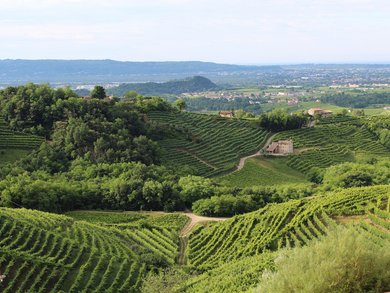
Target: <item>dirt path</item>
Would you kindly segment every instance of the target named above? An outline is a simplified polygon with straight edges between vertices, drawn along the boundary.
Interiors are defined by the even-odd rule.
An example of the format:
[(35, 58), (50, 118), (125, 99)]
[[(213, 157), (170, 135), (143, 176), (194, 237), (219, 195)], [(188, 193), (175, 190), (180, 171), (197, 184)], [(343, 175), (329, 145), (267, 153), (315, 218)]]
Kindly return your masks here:
[(190, 220), (186, 225), (185, 225), (181, 231), (180, 236), (183, 237), (187, 237), (189, 233), (196, 224), (204, 222), (217, 221), (223, 221), (229, 218), (223, 218), (207, 217), (199, 216), (189, 212), (187, 212), (183, 214), (191, 219)]
[(216, 222), (223, 221), (229, 218), (223, 218), (205, 217), (196, 215), (190, 212), (187, 212), (183, 214), (190, 218), (190, 220), (183, 228), (180, 233), (179, 240), (179, 254), (177, 259), (177, 263), (180, 265), (185, 265), (186, 263), (186, 252), (189, 234), (196, 224), (213, 221)]
[(262, 154), (262, 150), (263, 150), (271, 143), (273, 139), (277, 134), (276, 132), (275, 134), (271, 135), (266, 141), (263, 146), (262, 149), (255, 153), (255, 154), (244, 157), (241, 158), (238, 165), (236, 170), (234, 172), (240, 171), (244, 167), (246, 160), (254, 157), (261, 156)]

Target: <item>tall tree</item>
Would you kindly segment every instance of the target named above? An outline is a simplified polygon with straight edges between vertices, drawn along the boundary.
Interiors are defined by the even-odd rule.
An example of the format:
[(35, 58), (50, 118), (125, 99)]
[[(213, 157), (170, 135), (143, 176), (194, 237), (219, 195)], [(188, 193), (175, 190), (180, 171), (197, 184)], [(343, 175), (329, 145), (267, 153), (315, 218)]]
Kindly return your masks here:
[(106, 98), (106, 93), (104, 87), (100, 86), (95, 86), (91, 93), (91, 97), (97, 99), (102, 99)]

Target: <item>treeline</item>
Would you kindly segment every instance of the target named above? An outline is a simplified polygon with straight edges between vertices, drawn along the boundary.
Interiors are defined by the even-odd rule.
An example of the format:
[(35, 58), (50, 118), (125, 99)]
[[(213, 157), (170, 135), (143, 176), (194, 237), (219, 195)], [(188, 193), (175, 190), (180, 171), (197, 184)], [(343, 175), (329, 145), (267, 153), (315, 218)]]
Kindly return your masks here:
[(246, 112), (250, 112), (256, 114), (260, 114), (262, 111), (260, 104), (254, 104), (250, 102), (253, 101), (249, 98), (238, 98), (233, 100), (229, 100), (225, 98), (219, 98), (217, 99), (213, 98), (200, 97), (196, 98), (184, 98), (186, 104), (187, 110), (200, 112), (201, 111), (222, 111), (239, 110), (243, 110)]
[(373, 105), (379, 105), (390, 104), (390, 93), (371, 93), (365, 92), (367, 93), (356, 93), (352, 94), (348, 93), (328, 94), (321, 97), (321, 101), (325, 103), (329, 103), (337, 105), (342, 107), (361, 108), (366, 108)]
[(277, 187), (273, 186), (269, 187), (256, 187), (240, 189), (224, 190), (222, 189), (218, 191), (222, 194), (216, 194), (208, 198), (201, 199), (193, 203), (192, 207), (194, 212), (199, 215), (221, 217), (226, 217), (254, 211), (259, 209), (270, 203), (278, 203), (285, 202), (292, 199), (297, 199), (313, 195), (315, 191), (313, 187), (300, 185), (291, 185), (284, 187)]
[(258, 119), (260, 126), (270, 131), (275, 132), (287, 130), (297, 129), (303, 127), (308, 123), (309, 117), (308, 115), (303, 113), (304, 112), (298, 113), (293, 113), (289, 114), (286, 110), (282, 109), (275, 109), (273, 111), (261, 114)]
[(162, 131), (156, 126), (145, 121), (143, 113), (153, 109), (170, 109), (171, 106), (159, 98), (144, 98), (138, 95), (135, 99), (125, 102), (119, 102), (114, 99), (105, 98), (104, 89), (98, 87), (93, 91), (91, 99), (84, 99), (80, 98), (68, 88), (62, 89), (53, 89), (46, 85), (39, 85), (30, 84), (19, 87), (10, 87), (0, 91), (0, 100), (1, 114), (12, 129), (43, 136), (48, 140), (39, 148), (19, 163), (22, 168), (29, 171), (44, 170), (52, 174), (67, 171), (72, 161), (79, 158), (87, 159), (92, 163), (99, 163), (103, 162), (112, 163), (137, 161), (146, 164), (159, 163), (159, 146), (151, 139)]
[(364, 121), (365, 124), (371, 132), (375, 133), (376, 135), (379, 139), (380, 143), (390, 149), (390, 117), (386, 116), (374, 116), (370, 117), (367, 117)]

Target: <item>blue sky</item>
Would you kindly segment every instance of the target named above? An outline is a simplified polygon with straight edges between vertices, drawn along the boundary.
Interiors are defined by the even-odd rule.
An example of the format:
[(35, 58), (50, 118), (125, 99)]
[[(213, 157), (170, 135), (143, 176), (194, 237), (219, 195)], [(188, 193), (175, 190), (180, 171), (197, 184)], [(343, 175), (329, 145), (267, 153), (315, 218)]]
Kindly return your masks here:
[(195, 60), (245, 64), (265, 64), (350, 62), (390, 62), (390, 0), (207, 0), (45, 0), (0, 0), (0, 59), (12, 58), (41, 59), (109, 59), (134, 61)]

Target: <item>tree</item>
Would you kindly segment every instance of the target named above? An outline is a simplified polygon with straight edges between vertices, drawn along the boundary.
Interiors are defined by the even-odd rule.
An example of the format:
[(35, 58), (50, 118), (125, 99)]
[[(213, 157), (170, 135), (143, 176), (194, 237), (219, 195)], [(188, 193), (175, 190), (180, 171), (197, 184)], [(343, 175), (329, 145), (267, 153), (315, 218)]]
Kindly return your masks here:
[(197, 176), (186, 176), (179, 179), (179, 185), (182, 190), (180, 194), (182, 200), (189, 206), (195, 201), (204, 198), (208, 198), (214, 194), (214, 188), (212, 180)]
[(185, 109), (186, 107), (186, 102), (182, 99), (177, 99), (174, 104), (175, 104), (176, 107), (181, 111)]
[(93, 90), (91, 92), (91, 97), (95, 99), (102, 99), (106, 98), (106, 94), (105, 89), (101, 86), (95, 86)]

